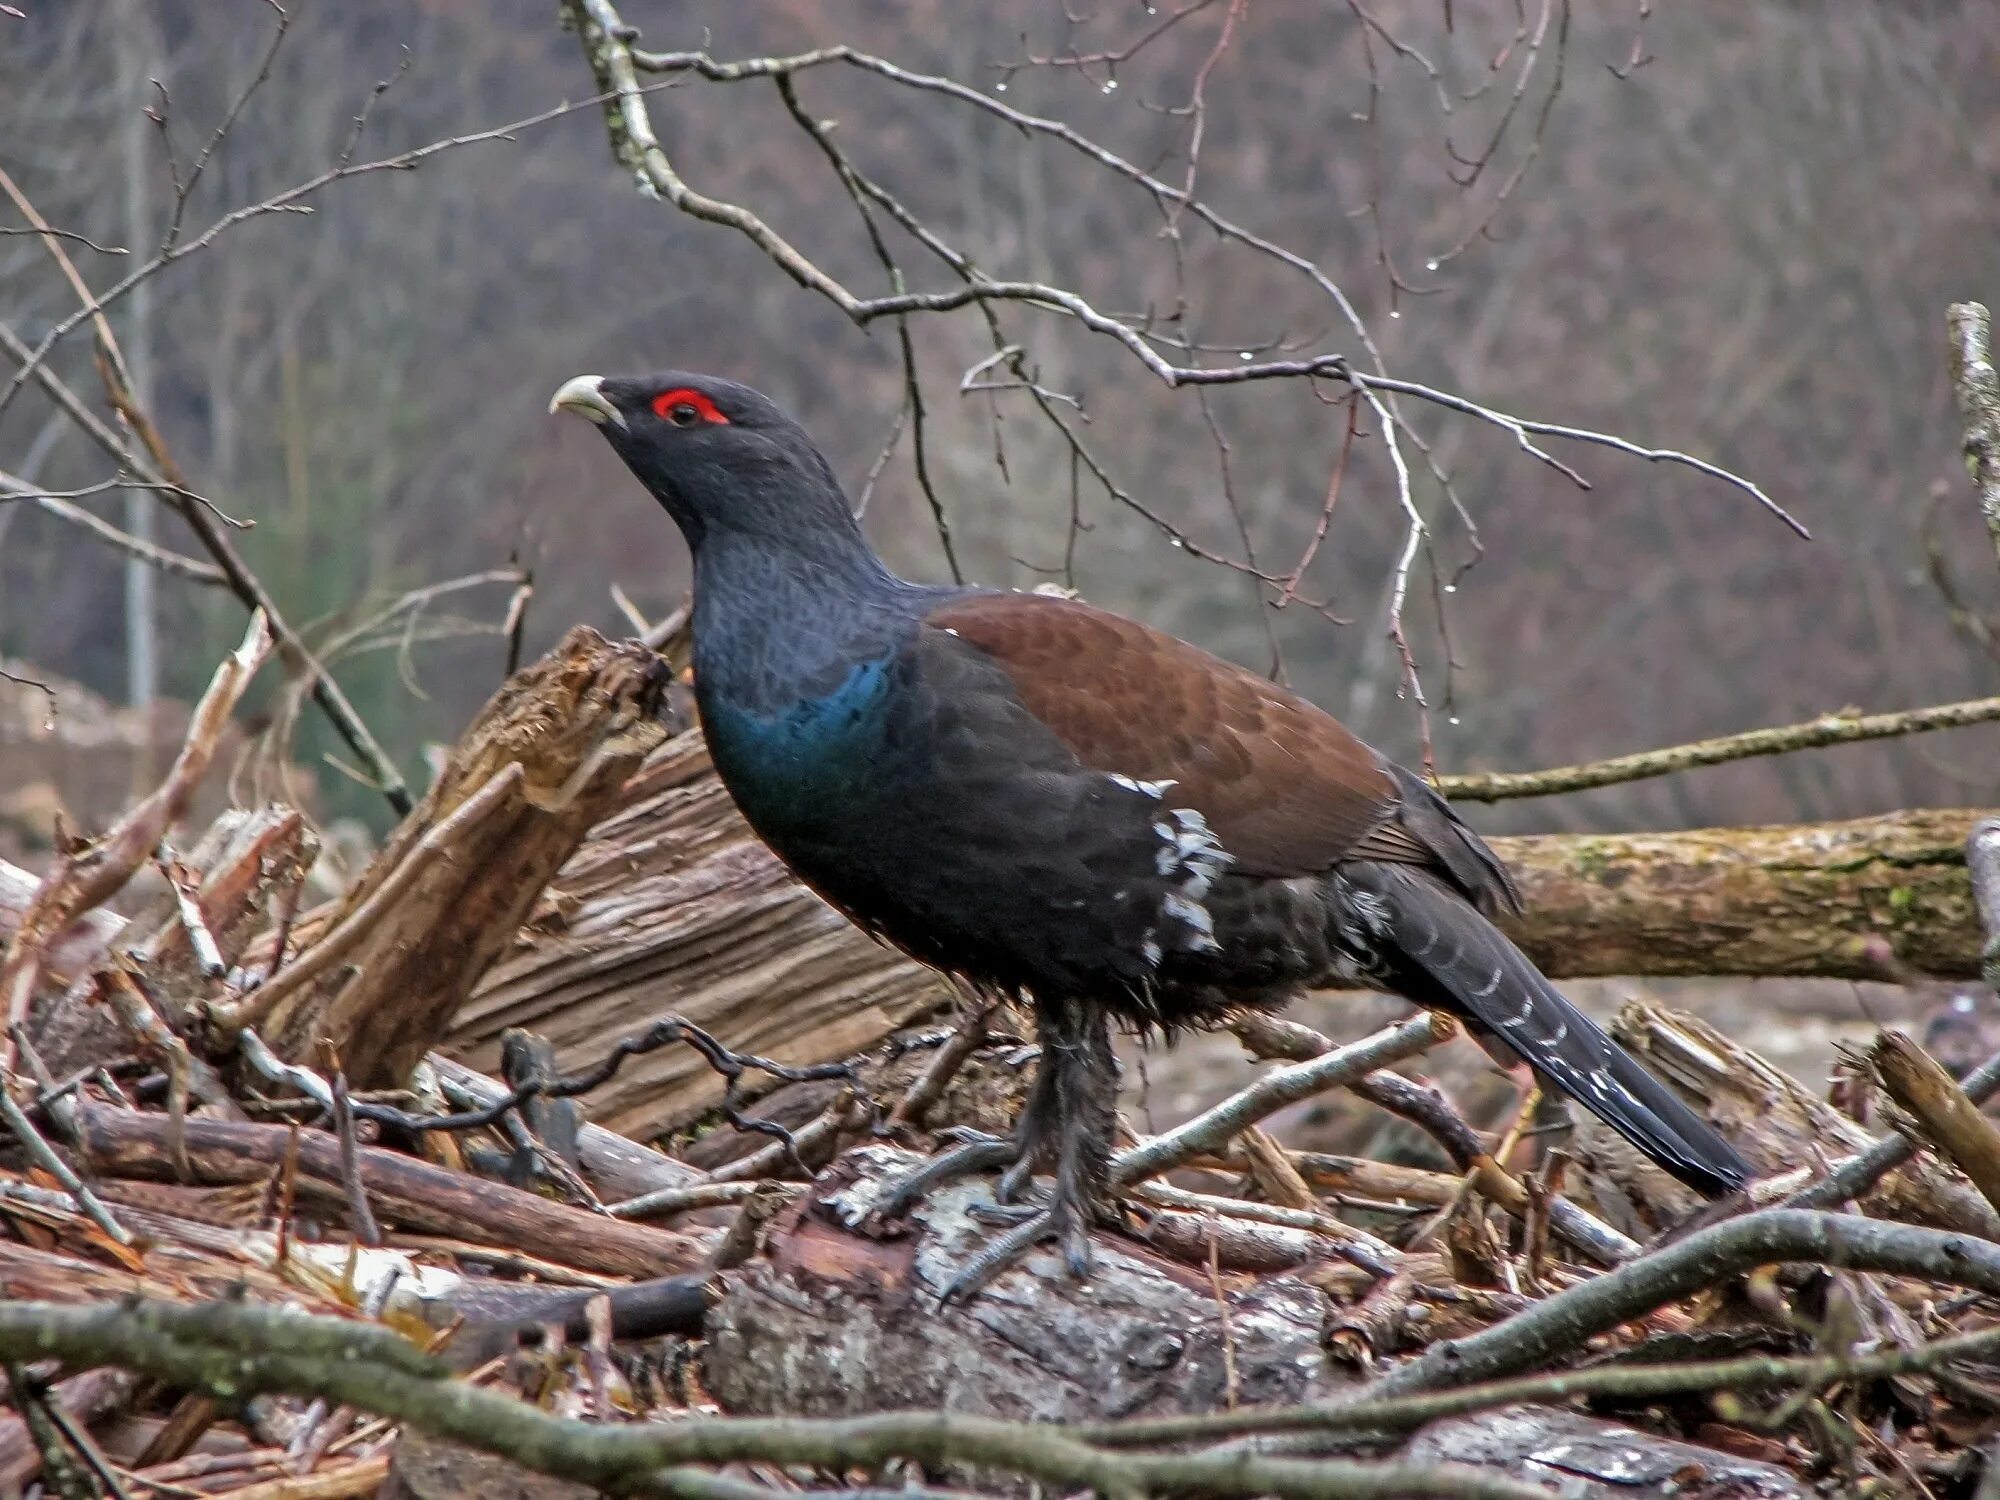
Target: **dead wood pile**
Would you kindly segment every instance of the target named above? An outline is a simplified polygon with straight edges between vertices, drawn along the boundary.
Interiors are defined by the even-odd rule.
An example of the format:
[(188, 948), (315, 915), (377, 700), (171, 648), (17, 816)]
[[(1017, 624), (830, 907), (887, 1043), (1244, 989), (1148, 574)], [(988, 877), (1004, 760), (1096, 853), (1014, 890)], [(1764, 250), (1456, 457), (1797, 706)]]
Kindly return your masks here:
[[(1129, 1209), (1097, 1236), (1097, 1274), (1079, 1285), (1038, 1255), (968, 1307), (939, 1308), (936, 1294), (987, 1232), (966, 1214), (980, 1184), (943, 1191), (903, 1223), (868, 1212), (880, 1185), (950, 1127), (1005, 1128), (1034, 1062), (1017, 1019), (865, 941), (789, 880), (731, 812), (693, 732), (670, 735), (662, 658), (579, 631), (496, 694), (419, 806), (339, 900), (301, 911), (315, 835), (291, 808), (227, 813), (159, 869), (167, 894), (119, 919), (110, 904), (180, 818), (267, 643), (259, 626), (218, 674), (162, 784), (96, 842), (63, 850), (42, 880), (0, 868), (0, 994), (9, 1008), (0, 1148), (0, 1361), (14, 1414), (0, 1421), (0, 1494), (307, 1497), (630, 1493), (727, 1497), (804, 1488), (1321, 1495), (1799, 1495), (1824, 1481), (1857, 1493), (1970, 1494), (2000, 1399), (2000, 1137), (1977, 1106), (2000, 1082), (2000, 1060), (1955, 1077), (1896, 1033), (1847, 1060), (1831, 1092), (1802, 1086), (1699, 1022), (1634, 1005), (1619, 1030), (1742, 1146), (1763, 1175), (1747, 1199), (1705, 1208), (1598, 1128), (1554, 1135), (1530, 1091), (1504, 1119), (1474, 1121), (1416, 1070), (1452, 1028), (1424, 1016), (1345, 1042), (1277, 1018), (1242, 1021), (1246, 1086), (1194, 1118), (1131, 1134), (1116, 1169)], [(1556, 974), (1663, 971), (1976, 974), (1983, 940), (1964, 848), (1982, 870), (2000, 831), (1947, 811), (1820, 829), (1509, 842), (1537, 905), (1524, 937)], [(1334, 1097), (1409, 1121), (1422, 1148), (1396, 1160), (1336, 1156), (1285, 1137), (1280, 1110)]]

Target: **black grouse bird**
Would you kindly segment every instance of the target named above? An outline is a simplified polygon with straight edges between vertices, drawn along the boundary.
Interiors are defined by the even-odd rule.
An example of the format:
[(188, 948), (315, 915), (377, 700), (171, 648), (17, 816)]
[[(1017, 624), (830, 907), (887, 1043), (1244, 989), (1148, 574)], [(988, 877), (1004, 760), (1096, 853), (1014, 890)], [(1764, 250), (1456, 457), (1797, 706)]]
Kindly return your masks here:
[(1369, 749), (1326, 713), (1257, 675), (1128, 619), (1057, 597), (909, 583), (889, 572), (864, 537), (829, 466), (802, 429), (763, 395), (719, 377), (676, 372), (643, 378), (575, 377), (550, 404), (589, 418), (682, 530), (694, 554), (694, 689), (716, 769), (746, 818), (786, 865), (859, 926), (939, 968), (1033, 1001), (1042, 1049), (1038, 1077), (1011, 1142), (982, 1137), (937, 1159), (893, 1194), (892, 1213), (947, 1176), (1002, 1166), (1000, 1202), (1023, 1199), (1038, 1164), (1054, 1165), (1054, 1191), (970, 1266), (947, 1295), (969, 1295), (1032, 1243), (1056, 1237), (1076, 1273), (1088, 1267), (1088, 1223), (1105, 1193), (1117, 1080), (1109, 1022), (1173, 1032), (1327, 983), (1370, 985), (1459, 1017), (1486, 1043), (1519, 1057), (1684, 1182), (1713, 1197), (1743, 1184), (1750, 1169), (1721, 1137), (1563, 997), (1487, 918), (1519, 907), (1516, 889), (1494, 854), (1423, 781)]

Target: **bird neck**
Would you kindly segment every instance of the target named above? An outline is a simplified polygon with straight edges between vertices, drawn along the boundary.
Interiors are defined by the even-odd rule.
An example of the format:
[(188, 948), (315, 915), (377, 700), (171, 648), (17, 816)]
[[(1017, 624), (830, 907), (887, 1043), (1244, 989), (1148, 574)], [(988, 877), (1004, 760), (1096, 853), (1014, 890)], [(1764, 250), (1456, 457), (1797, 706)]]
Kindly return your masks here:
[(697, 691), (705, 706), (726, 703), (740, 712), (774, 713), (836, 691), (856, 663), (885, 657), (912, 629), (924, 591), (897, 578), (878, 559), (856, 527), (840, 533), (814, 528), (797, 537), (776, 538), (717, 529), (705, 537), (695, 556), (693, 632)]

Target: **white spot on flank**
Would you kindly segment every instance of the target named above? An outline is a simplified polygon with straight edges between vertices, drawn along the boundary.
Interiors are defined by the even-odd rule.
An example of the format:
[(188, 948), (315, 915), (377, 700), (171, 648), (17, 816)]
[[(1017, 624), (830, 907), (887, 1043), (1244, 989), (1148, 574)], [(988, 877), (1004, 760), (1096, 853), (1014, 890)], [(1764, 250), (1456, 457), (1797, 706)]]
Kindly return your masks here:
[[(1187, 808), (1169, 808), (1168, 817), (1152, 822), (1152, 832), (1162, 841), (1156, 852), (1156, 872), (1174, 883), (1161, 899), (1158, 918), (1146, 936), (1144, 948), (1150, 963), (1158, 963), (1155, 952), (1210, 952), (1218, 950), (1212, 916), (1203, 901), (1217, 875), (1232, 862), (1230, 855), (1220, 846), (1199, 810)], [(1136, 783), (1135, 788), (1157, 796), (1174, 783)]]

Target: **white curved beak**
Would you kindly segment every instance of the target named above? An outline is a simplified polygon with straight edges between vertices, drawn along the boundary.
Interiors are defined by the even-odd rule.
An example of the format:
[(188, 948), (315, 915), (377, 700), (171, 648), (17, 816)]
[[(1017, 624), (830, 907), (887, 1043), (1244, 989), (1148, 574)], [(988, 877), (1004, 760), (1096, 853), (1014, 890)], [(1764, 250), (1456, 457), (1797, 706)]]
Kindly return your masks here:
[(548, 410), (552, 414), (565, 410), (573, 412), (599, 425), (610, 424), (624, 430), (627, 426), (624, 416), (602, 392), (602, 377), (594, 375), (580, 375), (567, 381), (556, 391), (549, 404)]

